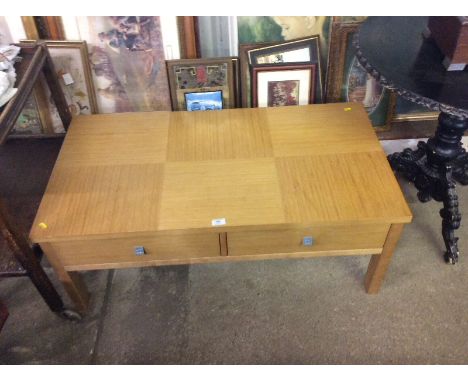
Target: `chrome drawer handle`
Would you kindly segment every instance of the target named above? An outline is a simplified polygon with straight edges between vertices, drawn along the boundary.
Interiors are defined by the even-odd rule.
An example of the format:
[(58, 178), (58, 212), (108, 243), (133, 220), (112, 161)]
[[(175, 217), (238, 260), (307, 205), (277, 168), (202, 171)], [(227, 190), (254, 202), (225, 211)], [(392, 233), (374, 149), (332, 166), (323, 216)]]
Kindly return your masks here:
[(305, 236), (304, 238), (303, 236), (303, 246), (312, 246), (314, 244), (314, 240), (313, 237), (309, 236)]
[(140, 256), (145, 255), (147, 254), (143, 246), (136, 246), (135, 248), (134, 246), (134, 251), (136, 256)]

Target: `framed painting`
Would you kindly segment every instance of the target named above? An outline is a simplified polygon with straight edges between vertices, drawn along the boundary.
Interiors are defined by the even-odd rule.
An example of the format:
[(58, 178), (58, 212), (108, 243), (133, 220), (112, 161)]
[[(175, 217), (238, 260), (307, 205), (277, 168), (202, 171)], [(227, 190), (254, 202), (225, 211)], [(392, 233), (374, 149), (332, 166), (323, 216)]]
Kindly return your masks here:
[(72, 115), (99, 113), (98, 109), (88, 56), (87, 46), (85, 41), (46, 41), (47, 46), (63, 91), (68, 102)]
[[(45, 41), (47, 47), (55, 68), (58, 79), (72, 115), (93, 114), (98, 112), (95, 92), (92, 79), (89, 63), (86, 42), (82, 41)], [(41, 80), (42, 86), (42, 96), (45, 100), (43, 107), (48, 115), (42, 118), (43, 124), (49, 128), (52, 132), (59, 133), (64, 133), (65, 131), (61, 120), (45, 81)], [(35, 43), (35, 40), (22, 40), (21, 42), (28, 42)]]
[(206, 59), (193, 59), (169, 60), (166, 62), (171, 94), (172, 106), (174, 111), (187, 110), (186, 93), (221, 92), (222, 96), (222, 104), (224, 108), (233, 108), (236, 106), (235, 97), (235, 89), (234, 66), (231, 56), (226, 58)]
[(252, 65), (290, 64), (299, 63), (308, 63), (316, 67), (315, 73), (316, 77), (314, 81), (315, 85), (315, 90), (314, 101), (320, 103), (323, 101), (323, 91), (320, 58), (319, 36), (311, 36), (311, 37), (289, 41), (252, 49), (248, 51), (249, 63)]
[(17, 120), (11, 133), (11, 136), (15, 137), (20, 136), (41, 136), (44, 132), (43, 116), (41, 116), (40, 109), (37, 98), (37, 88), (35, 87), (26, 102)]
[(316, 65), (306, 64), (299, 64), (295, 65), (260, 65), (252, 67), (252, 99), (254, 107), (271, 107), (301, 105), (309, 104), (314, 102), (316, 74)]
[[(238, 40), (240, 44), (246, 44), (270, 42), (278, 42), (289, 41), (315, 35), (319, 36), (321, 60), (321, 67), (326, 69), (329, 52), (330, 36), (332, 16), (237, 16), (238, 34)], [(323, 69), (322, 74), (322, 82), (325, 82), (325, 72)]]
[(359, 102), (363, 104), (374, 127), (384, 129), (389, 129), (392, 117), (393, 104), (394, 98), (390, 92), (379, 84), (375, 79), (371, 77), (359, 63), (355, 56), (355, 49), (352, 43), (353, 38), (361, 23), (357, 22), (346, 23), (336, 22), (332, 26), (329, 63), (327, 73), (326, 96), (327, 102)]
[(96, 91), (97, 107), (101, 113), (166, 110), (171, 108), (168, 82), (165, 67), (165, 55), (159, 16), (77, 16), (76, 20), (80, 37), (87, 42), (93, 80)]

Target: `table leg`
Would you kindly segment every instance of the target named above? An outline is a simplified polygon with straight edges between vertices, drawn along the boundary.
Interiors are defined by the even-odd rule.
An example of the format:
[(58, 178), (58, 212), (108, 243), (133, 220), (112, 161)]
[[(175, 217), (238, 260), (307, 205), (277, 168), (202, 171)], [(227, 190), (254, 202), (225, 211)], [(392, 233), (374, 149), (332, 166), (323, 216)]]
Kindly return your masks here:
[(77, 311), (84, 314), (88, 308), (90, 296), (85, 284), (77, 272), (70, 272), (66, 271), (59, 258), (55, 252), (51, 244), (42, 242), (41, 247), (50, 263), (54, 269), (58, 277), (72, 301)]
[(365, 279), (365, 287), (368, 294), (376, 294), (379, 290), (391, 260), (395, 248), (401, 235), (404, 224), (393, 224), (390, 228), (381, 254), (372, 256), (370, 261), (368, 267)]
[(0, 202), (0, 230), (3, 238), (13, 253), (16, 259), (21, 265), (32, 282), (51, 310), (65, 318), (70, 315), (70, 311), (66, 309), (61, 298), (45, 272), (41, 266), (37, 251), (33, 249), (24, 237), (16, 224), (11, 219), (4, 205)]
[(461, 214), (458, 209), (458, 199), (455, 188), (455, 180), (464, 185), (468, 185), (468, 155), (462, 145), (461, 141), (464, 131), (468, 129), (468, 119), (444, 112), (439, 115), (439, 124), (435, 136), (429, 139), (427, 143), (419, 141), (417, 150), (406, 149), (402, 152), (392, 154), (388, 158), (393, 169), (400, 172), (409, 180), (414, 183), (418, 191), (418, 197), (421, 202), (426, 202), (432, 199), (443, 203), (443, 207), (440, 212), (442, 219), (442, 233), (446, 248), (445, 258), (446, 262), (454, 264), (458, 261), (458, 246), (454, 231), (460, 227)]
[(1, 331), (5, 322), (8, 317), (9, 313), (6, 306), (3, 304), (1, 300), (0, 301), (0, 331)]

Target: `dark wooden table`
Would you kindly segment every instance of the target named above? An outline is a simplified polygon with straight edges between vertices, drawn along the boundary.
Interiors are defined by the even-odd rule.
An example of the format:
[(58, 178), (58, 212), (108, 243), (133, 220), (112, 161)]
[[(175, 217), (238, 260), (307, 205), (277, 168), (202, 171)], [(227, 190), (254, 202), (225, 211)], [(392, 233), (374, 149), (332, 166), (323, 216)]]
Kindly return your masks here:
[(443, 203), (443, 208), (439, 211), (442, 218), (442, 233), (446, 248), (445, 260), (453, 264), (458, 261), (459, 252), (455, 230), (460, 227), (461, 217), (458, 207), (458, 198), (456, 190), (456, 182), (464, 185), (468, 185), (468, 155), (462, 146), (461, 139), (468, 126), (468, 71), (447, 71), (443, 65), (444, 56), (431, 37), (426, 38), (423, 33), (427, 30), (428, 17), (370, 17), (362, 25), (354, 40), (357, 51), (356, 56), (363, 67), (384, 86), (396, 92), (402, 97), (436, 111), (440, 112), (438, 126), (434, 135), (426, 142), (419, 142), (416, 150), (406, 149), (402, 152), (390, 155), (389, 160), (394, 170), (401, 172), (408, 179), (413, 182), (418, 190), (418, 197), (421, 202), (426, 202), (432, 199)]
[[(41, 72), (44, 74), (47, 84), (50, 88), (52, 96), (66, 130), (71, 122), (71, 114), (56, 75), (52, 61), (45, 45), (40, 43), (20, 43), (21, 50), (19, 55), (22, 59), (14, 65), (17, 75), (16, 85), (18, 90), (14, 97), (0, 110), (0, 145), (5, 142), (33, 89)], [(3, 238), (11, 251), (0, 252), (0, 276), (8, 277), (13, 276), (29, 276), (29, 277), (52, 311), (66, 318), (76, 319), (81, 317), (73, 311), (66, 309), (60, 296), (40, 265), (40, 247), (32, 248), (26, 238), (24, 233), (19, 230), (13, 220), (8, 214), (0, 199), (0, 228)]]
[(51, 95), (64, 125), (65, 129), (68, 127), (71, 121), (71, 114), (64, 96), (54, 69), (52, 61), (45, 44), (27, 43), (14, 44), (21, 48), (19, 56), (23, 59), (15, 64), (15, 68), (17, 75), (16, 85), (18, 90), (15, 96), (4, 106), (0, 110), (0, 144), (3, 144), (12, 129), (35, 85), (41, 72), (44, 74), (47, 83), (51, 91)]

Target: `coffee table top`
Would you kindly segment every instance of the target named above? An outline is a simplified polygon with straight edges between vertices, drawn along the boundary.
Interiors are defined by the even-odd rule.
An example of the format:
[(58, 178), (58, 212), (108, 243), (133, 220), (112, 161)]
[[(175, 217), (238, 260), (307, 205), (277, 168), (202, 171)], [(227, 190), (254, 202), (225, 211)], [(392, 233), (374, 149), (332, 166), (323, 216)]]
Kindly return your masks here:
[(361, 26), (355, 40), (357, 47), (357, 57), (366, 70), (383, 85), (394, 90), (404, 98), (437, 111), (443, 111), (468, 117), (468, 70), (460, 71), (447, 71), (442, 64), (444, 57), (433, 40), (424, 38), (422, 33), (428, 26), (428, 17), (370, 17)]
[[(358, 222), (405, 223), (411, 221), (411, 214), (365, 112), (360, 104), (350, 103), (198, 112), (167, 112), (133, 113), (81, 116), (73, 120), (60, 153), (31, 231), (32, 241), (39, 242), (92, 238), (106, 238), (173, 230), (214, 231), (231, 231), (270, 227), (295, 227), (311, 225), (350, 224)], [(212, 227), (212, 219), (226, 218), (226, 226)]]

